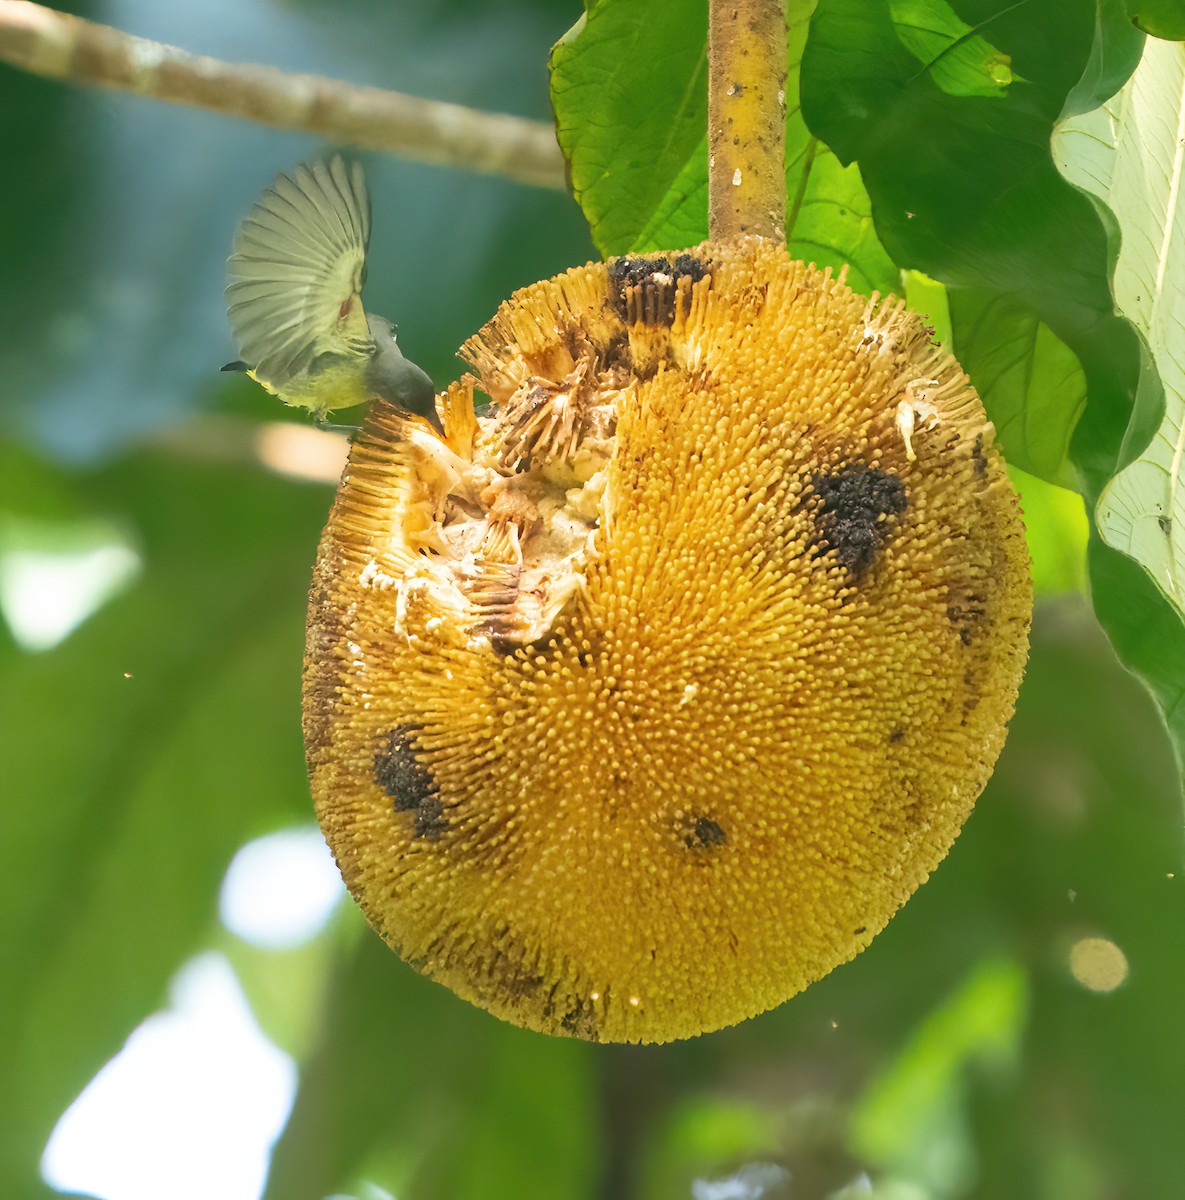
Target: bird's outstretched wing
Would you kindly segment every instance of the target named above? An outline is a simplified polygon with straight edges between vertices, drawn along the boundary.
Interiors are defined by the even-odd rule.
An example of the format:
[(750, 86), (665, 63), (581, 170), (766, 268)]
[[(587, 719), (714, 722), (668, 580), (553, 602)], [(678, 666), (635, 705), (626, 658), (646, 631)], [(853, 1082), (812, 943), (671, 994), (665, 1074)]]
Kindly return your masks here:
[(352, 342), (366, 344), (369, 335), (360, 299), (370, 228), (370, 200), (362, 168), (335, 155), (331, 160), (299, 165), (290, 177), (281, 173), (252, 207), (238, 229), (228, 267), (230, 282), (226, 290), (230, 325), (241, 357), (261, 381), (277, 389), (306, 369), (319, 352)]

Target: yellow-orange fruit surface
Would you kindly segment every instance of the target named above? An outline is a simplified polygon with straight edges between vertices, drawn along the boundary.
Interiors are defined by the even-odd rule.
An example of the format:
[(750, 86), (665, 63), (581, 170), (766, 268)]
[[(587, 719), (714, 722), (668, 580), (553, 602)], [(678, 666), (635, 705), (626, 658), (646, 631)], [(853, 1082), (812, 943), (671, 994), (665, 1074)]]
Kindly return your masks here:
[(1031, 597), (1023, 529), (990, 423), (956, 362), (933, 346), (922, 323), (895, 303), (872, 303), (775, 246), (753, 242), (584, 266), (517, 292), (461, 351), (475, 371), (438, 398), (446, 437), (378, 402), (356, 440), (322, 544), (311, 598), (305, 692), (306, 740), (316, 811), (350, 889), (379, 933), (415, 967), (501, 1017), (534, 1029), (604, 1041), (666, 1041), (729, 1025), (780, 1003), (863, 949), (945, 855), (996, 763), (1025, 662)]

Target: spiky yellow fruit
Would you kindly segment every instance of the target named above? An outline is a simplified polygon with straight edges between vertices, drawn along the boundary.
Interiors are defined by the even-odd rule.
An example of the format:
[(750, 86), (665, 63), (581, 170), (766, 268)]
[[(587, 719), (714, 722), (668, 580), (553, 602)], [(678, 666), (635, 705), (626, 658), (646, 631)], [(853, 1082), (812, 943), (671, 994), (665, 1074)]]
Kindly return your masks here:
[[(895, 303), (867, 302), (835, 279), (758, 241), (586, 266), (517, 292), (461, 353), (477, 371), (441, 396), (446, 440), (386, 405), (375, 405), (357, 439), (321, 547), (311, 602), (305, 702), (308, 755), (318, 814), (349, 887), (380, 934), (418, 969), (500, 1016), (538, 1030), (605, 1041), (665, 1041), (728, 1025), (780, 1003), (862, 949), (945, 855), (997, 760), (1026, 657), (1031, 594), (1019, 511), (979, 400), (954, 361), (933, 346), (922, 323)], [(475, 387), (495, 402), (488, 415), (474, 416)]]

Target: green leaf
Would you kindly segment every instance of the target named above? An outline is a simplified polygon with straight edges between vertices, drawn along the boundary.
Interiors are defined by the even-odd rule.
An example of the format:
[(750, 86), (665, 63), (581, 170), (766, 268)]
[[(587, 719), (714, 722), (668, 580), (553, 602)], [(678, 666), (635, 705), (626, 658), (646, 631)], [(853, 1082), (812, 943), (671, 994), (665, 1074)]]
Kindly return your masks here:
[(1086, 592), (1087, 550), (1090, 534), (1090, 527), (1082, 497), (1073, 491), (1055, 486), (1010, 465), (1009, 476), (1020, 498), (1027, 543), (1031, 557), (1034, 591), (1038, 599), (1066, 592)]
[(629, 251), (681, 173), (703, 144), (706, 115), (706, 4), (648, 3), (645, 20), (639, 20), (635, 0), (591, 0), (585, 16), (553, 50), (551, 58), (551, 89), (559, 143), (568, 161), (573, 191), (589, 222), (596, 246), (607, 255)]
[(953, 351), (976, 387), (997, 430), (1007, 459), (1031, 474), (1063, 486), (1072, 486), (1075, 477), (1067, 461), (1072, 436), (1086, 403), (1086, 380), (1077, 357), (1032, 311), (1010, 297), (974, 289), (957, 289), (948, 292), (953, 332)]
[(262, 948), (243, 941), (223, 928), (218, 931), (212, 947), (226, 956), (236, 975), (262, 1031), (276, 1045), (299, 1062), (309, 1053), (325, 1000), (325, 989), (342, 922), (340, 911), (317, 935), (301, 945), (282, 949)]
[[(778, 1158), (777, 1148), (785, 1118), (782, 1105), (763, 1097), (760, 1101), (708, 1091), (674, 1104), (659, 1127), (653, 1130), (648, 1146), (638, 1194), (647, 1197), (685, 1197), (691, 1194), (691, 1181), (696, 1178), (717, 1180), (735, 1170), (738, 1164)], [(760, 1196), (766, 1193), (753, 1189), (743, 1190), (738, 1180), (733, 1196)], [(731, 1194), (725, 1184), (717, 1185), (723, 1195)]]
[(891, 17), (901, 43), (917, 60), (941, 90), (953, 96), (1000, 96), (1014, 79), (1009, 56), (999, 51), (958, 17), (946, 0), (890, 0)]
[(944, 286), (921, 272), (910, 270), (903, 273), (905, 282), (905, 298), (909, 308), (921, 315), (933, 330), (933, 339), (949, 349), (954, 346), (948, 291)]
[[(947, 284), (974, 289), (983, 305), (998, 297), (1005, 311), (1029, 313), (1067, 347), (1081, 364), (1088, 399), (1070, 436), (1069, 455), (1090, 508), (1118, 469), (1148, 442), (1160, 420), (1162, 387), (1155, 363), (1142, 355), (1140, 335), (1120, 312), (1136, 310), (1109, 279), (1119, 244), (1119, 223), (1108, 207), (1061, 177), (1049, 141), (1064, 112), (1088, 115), (1067, 119), (1070, 129), (1087, 124), (1073, 146), (1079, 165), (1076, 180), (1111, 180), (1107, 130), (1100, 136), (1093, 127), (1113, 118), (1089, 113), (1118, 89), (1137, 64), (1145, 41), (1116, 0), (1066, 0), (1003, 6), (991, 16), (991, 44), (1011, 57), (1018, 74), (1003, 96), (949, 96), (916, 67), (885, 0), (820, 0), (803, 63), (803, 100), (808, 123), (846, 159), (859, 162), (873, 202), (878, 232), (895, 260)], [(1153, 595), (1151, 586), (1134, 586), (1119, 570), (1105, 554), (1091, 553), (1094, 604), (1127, 665), (1150, 683), (1181, 749), (1185, 732), (1178, 685), (1168, 665), (1185, 661), (1185, 629)], [(1047, 392), (1021, 387), (1002, 406), (990, 383), (984, 390), (989, 409), (1009, 416), (1011, 450), (1031, 469), (1054, 479), (1066, 478), (1057, 461), (1077, 406), (1077, 383), (1069, 360), (1047, 339), (1043, 354), (1056, 351), (1052, 369), (1064, 382)], [(1133, 138), (1126, 185), (1139, 191), (1149, 154), (1172, 163), (1176, 132), (1160, 151)], [(1154, 212), (1149, 225), (1137, 222), (1124, 240), (1125, 255), (1160, 245)], [(1155, 542), (1149, 519), (1166, 542), (1157, 516), (1174, 517), (1168, 507), (1145, 513), (1142, 541)], [(1101, 514), (1115, 538), (1117, 517), (1142, 512), (1134, 503), (1121, 511), (1110, 503)], [(1155, 446), (1162, 465), (1181, 425), (1180, 416)], [(953, 6), (975, 28), (974, 14), (989, 15), (983, 6), (963, 0)], [(1154, 293), (1128, 281), (1139, 306)], [(1177, 105), (1180, 99), (1170, 86), (1160, 105)], [(1160, 46), (1148, 53), (1178, 55), (1180, 47)], [(1180, 286), (1165, 264), (1165, 286)], [(1058, 156), (1065, 158), (1064, 133), (1059, 133)], [(1143, 634), (1155, 627), (1157, 645)]]
[(793, 255), (821, 266), (849, 266), (848, 283), (857, 290), (889, 292), (901, 289), (899, 273), (877, 238), (872, 219), (871, 206), (857, 166), (841, 164), (832, 151), (811, 132), (802, 116), (800, 89), (801, 62), (809, 30), (811, 4), (791, 5), (788, 50), (786, 149), (787, 205), (786, 238)]
[(1048, 145), (1053, 125), (1072, 94), (1077, 102), (1123, 78), (1141, 38), (1115, 3), (1075, 0), (1006, 5), (990, 12), (966, 0), (952, 6), (974, 29), (989, 15), (991, 46), (1013, 63), (1014, 80), (999, 95), (953, 95), (943, 90), (908, 47), (916, 31), (895, 20), (890, 0), (819, 0), (802, 64), (803, 111), (808, 124), (846, 162), (858, 162), (870, 195), (879, 238), (899, 266), (917, 269), (944, 283), (1005, 297), (1029, 310), (1079, 358), (1087, 381), (1090, 399), (1074, 434), (1075, 464), (1098, 486), (1110, 475), (1132, 406), (1138, 372), (1138, 348), (1132, 331), (1114, 315), (1107, 279), (1108, 241), (1091, 202), (1058, 176)]
[(958, 1116), (969, 1067), (1015, 1068), (1027, 1004), (1027, 980), (1023, 966), (1011, 959), (990, 959), (980, 962), (955, 993), (928, 1016), (892, 1065), (873, 1081), (851, 1113), (851, 1135), (854, 1147), (866, 1160), (930, 1185), (938, 1193), (961, 1191), (973, 1178), (973, 1150), (966, 1130), (961, 1128)]
[(1126, 7), (1133, 23), (1143, 31), (1157, 38), (1177, 41), (1185, 40), (1185, 8), (1179, 0), (1126, 0)]
[(1157, 700), (1174, 743), (1179, 764), (1185, 773), (1185, 641), (1179, 613), (1135, 561), (1094, 539), (1091, 544), (1088, 557), (1092, 599), (1098, 617), (1123, 662), (1143, 679)]
[(809, 129), (802, 113), (800, 77), (802, 59), (809, 31), (810, 4), (790, 5), (788, 56), (786, 144), (787, 210), (786, 231), (787, 245), (794, 257), (837, 269), (848, 265), (848, 284), (861, 293), (901, 291), (900, 273), (879, 240), (873, 223), (871, 204), (857, 165), (843, 165), (830, 148)]
[(293, 1114), (274, 1152), (265, 1200), (320, 1200), (333, 1192), (363, 1193), (364, 1183), (376, 1184), (410, 1200), (450, 1200), (462, 1196), (514, 1197), (518, 1200), (591, 1197), (596, 1185), (597, 1114), (592, 1109), (592, 1059), (599, 1048), (570, 1040), (547, 1038), (501, 1023), (416, 974), (381, 942), (355, 913), (339, 943), (316, 1043), (304, 1065)]
[[(638, 21), (636, 6), (621, 0), (599, 0), (552, 53), (552, 91), (559, 141), (569, 163), (573, 189), (589, 221), (597, 246), (607, 255), (694, 246), (707, 237), (706, 7), (665, 0), (648, 4), (645, 21)], [(808, 31), (811, 3), (792, 5), (789, 24), (786, 105), (787, 242), (794, 256), (837, 269), (849, 266), (848, 283), (858, 291), (894, 291), (900, 287), (898, 272), (878, 241), (858, 167), (844, 166), (805, 126), (799, 104), (798, 68)]]
[(1112, 281), (1117, 307), (1140, 331), (1164, 389), (1165, 415), (1151, 443), (1103, 489), (1095, 516), (1104, 541), (1139, 561), (1180, 614), (1185, 615), (1185, 365), (1180, 353), (1181, 328), (1185, 315), (1185, 208), (1180, 193), (1185, 156), (1181, 123), (1185, 121), (1185, 45), (1149, 40), (1138, 70), (1122, 91), (1104, 106), (1061, 124), (1054, 143), (1060, 167), (1067, 178), (1103, 203), (1114, 217), (1119, 248)]
[(202, 942), (216, 918), (218, 884), (233, 853), (246, 838), (308, 810), (299, 733), (299, 687), (303, 594), (326, 494), (252, 473), (204, 468), (162, 460), (121, 462), (117, 471), (84, 482), (92, 507), (137, 530), (145, 565), (140, 580), (52, 651), (9, 659), (0, 678), (0, 772), (8, 804), (0, 878), (0, 1056), (22, 1086), (0, 1101), (0, 1193), (29, 1195), (40, 1154), (57, 1117), (135, 1025), (157, 1005), (175, 968)]

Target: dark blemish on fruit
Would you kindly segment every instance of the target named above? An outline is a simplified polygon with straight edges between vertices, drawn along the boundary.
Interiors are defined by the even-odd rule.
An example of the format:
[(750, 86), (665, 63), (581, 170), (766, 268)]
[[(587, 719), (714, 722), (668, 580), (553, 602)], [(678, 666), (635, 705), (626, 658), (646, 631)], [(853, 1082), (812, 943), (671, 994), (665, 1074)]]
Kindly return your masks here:
[(479, 625), (474, 626), (474, 633), (480, 636), (486, 636), (494, 653), (502, 658), (521, 657), (521, 653), (524, 649), (523, 643), (511, 634), (506, 633), (498, 622), (491, 619)]
[(896, 476), (860, 462), (854, 462), (832, 473), (819, 473), (811, 481), (814, 494), (820, 502), (815, 515), (820, 535), (818, 549), (820, 553), (832, 552), (841, 566), (857, 579), (864, 575), (872, 565), (891, 531), (890, 518), (903, 512), (907, 504), (906, 485)]
[(1157, 517), (1157, 521), (1161, 531), (1166, 537), (1171, 536), (1172, 528), (1172, 522), (1171, 518), (1162, 515)]
[(856, 936), (861, 935), (865, 933), (868, 928), (863, 926), (854, 930), (853, 935)]
[(509, 973), (503, 985), (503, 991), (506, 997), (511, 1000), (519, 1000), (533, 995), (538, 992), (544, 981), (542, 975)]
[(889, 743), (894, 744), (899, 744), (905, 739), (905, 731), (901, 728), (897, 728), (890, 733), (888, 739)]
[(642, 258), (621, 257), (609, 265), (610, 302), (627, 325), (670, 326), (675, 319), (677, 294), (680, 282), (685, 279), (689, 281), (685, 286), (690, 287), (708, 275), (708, 266), (695, 256), (683, 253), (671, 260), (666, 257)]
[(345, 643), (346, 634), (322, 572), (318, 571), (310, 596), (310, 613), (314, 614), (309, 630), (309, 663), (306, 686), (305, 721), (305, 753), (307, 767), (311, 773), (330, 757), (332, 723), (340, 700), (341, 679), (334, 648)]
[(691, 850), (703, 850), (724, 845), (727, 840), (727, 836), (721, 825), (706, 816), (692, 816), (687, 822), (683, 835), (684, 844)]
[(967, 692), (962, 704), (962, 715), (960, 724), (964, 726), (968, 723), (969, 717), (978, 705), (981, 698), (981, 691), (980, 686), (975, 677), (974, 671), (969, 667), (964, 673), (963, 682)]
[(374, 777), (377, 784), (393, 801), (396, 812), (414, 811), (429, 796), (435, 794), (436, 786), (429, 771), (418, 759), (413, 742), (413, 737), (421, 731), (421, 727), (409, 724), (396, 726), (387, 734), (385, 746), (374, 757)]
[(577, 650), (577, 662), (582, 669), (589, 669), (602, 657), (603, 651), (602, 639), (598, 633), (590, 633), (589, 637), (582, 639)]
[(633, 362), (628, 332), (622, 329), (616, 332), (601, 352), (601, 360), (604, 371), (618, 369), (628, 372), (632, 370)]
[(985, 596), (978, 594), (968, 594), (963, 604), (949, 604), (946, 610), (947, 619), (955, 626), (962, 645), (967, 646), (971, 645), (974, 636), (990, 625), (987, 613)]
[(567, 1033), (590, 1040), (595, 1039), (597, 1026), (595, 1011), (591, 1002), (579, 998), (560, 1020), (560, 1026)]
[(396, 813), (414, 813), (413, 829), (416, 837), (434, 839), (444, 830), (443, 810), (436, 784), (430, 772), (417, 755), (413, 740), (421, 727), (413, 725), (399, 725), (388, 732), (384, 747), (374, 756), (374, 781), (391, 800)]
[(414, 824), (414, 835), (418, 838), (429, 840), (436, 840), (447, 826), (443, 816), (443, 806), (438, 796), (434, 794), (425, 798), (415, 811)]
[(675, 257), (673, 265), (673, 274), (678, 279), (686, 277), (693, 283), (699, 282), (709, 274), (709, 268), (707, 264), (693, 255), (682, 253)]
[(905, 827), (909, 829), (915, 829), (923, 827), (927, 824), (926, 806), (922, 797), (911, 792), (902, 809), (902, 820)]
[(976, 437), (972, 453), (973, 462), (977, 475), (982, 477), (986, 474), (987, 468), (987, 461), (984, 449), (984, 435), (981, 433)]

